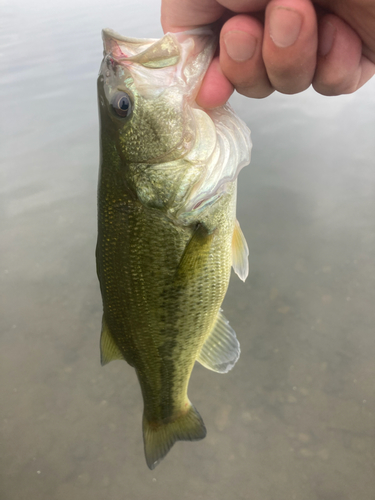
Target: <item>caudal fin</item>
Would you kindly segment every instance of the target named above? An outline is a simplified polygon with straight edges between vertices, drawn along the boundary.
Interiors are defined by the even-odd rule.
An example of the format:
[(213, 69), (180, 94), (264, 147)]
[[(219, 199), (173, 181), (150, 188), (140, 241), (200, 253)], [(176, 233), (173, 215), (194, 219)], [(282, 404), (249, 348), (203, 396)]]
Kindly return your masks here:
[(150, 422), (143, 416), (143, 430), (145, 457), (148, 466), (152, 471), (158, 464), (166, 455), (177, 440), (187, 440), (191, 441), (203, 439), (206, 435), (206, 428), (200, 415), (191, 404), (188, 411), (171, 422), (166, 423)]

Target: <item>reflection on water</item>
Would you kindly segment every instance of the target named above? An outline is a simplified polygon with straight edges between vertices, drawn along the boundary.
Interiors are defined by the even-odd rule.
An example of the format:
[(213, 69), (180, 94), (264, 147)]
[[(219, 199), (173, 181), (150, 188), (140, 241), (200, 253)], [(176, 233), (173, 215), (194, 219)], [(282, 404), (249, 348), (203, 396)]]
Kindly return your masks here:
[(223, 307), (241, 342), (243, 355), (233, 371), (223, 377), (196, 366), (189, 391), (208, 428), (207, 438), (199, 443), (177, 443), (162, 464), (151, 473), (144, 464), (141, 431), (142, 399), (133, 369), (119, 361), (100, 368), (98, 348), (101, 306), (94, 262), (98, 139), (95, 80), (101, 57), (100, 28), (108, 26), (130, 36), (160, 36), (158, 2), (151, 0), (140, 8), (136, 2), (27, 2), (5, 0), (1, 4), (1, 156), (0, 212), (1, 305), (0, 370), (1, 409), (0, 500), (46, 499), (71, 500), (170, 498), (280, 500), (350, 499), (371, 500), (375, 490), (375, 332), (375, 251), (375, 81), (352, 96), (325, 98), (309, 90), (295, 97), (276, 95), (258, 102), (234, 96), (233, 104), (252, 129), (254, 152), (251, 166), (243, 170), (240, 177), (238, 217), (250, 247), (250, 275), (245, 285), (234, 276)]

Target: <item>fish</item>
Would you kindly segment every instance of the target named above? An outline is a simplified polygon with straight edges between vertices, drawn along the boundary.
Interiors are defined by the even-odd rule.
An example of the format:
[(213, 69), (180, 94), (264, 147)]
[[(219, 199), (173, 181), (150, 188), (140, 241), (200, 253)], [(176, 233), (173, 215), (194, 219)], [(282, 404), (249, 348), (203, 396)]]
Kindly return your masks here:
[(97, 269), (103, 304), (102, 330), (100, 339), (101, 365), (120, 358), (134, 368), (140, 384), (144, 406), (142, 424), (145, 456), (148, 467), (152, 469), (162, 460), (177, 440), (195, 441), (206, 437), (206, 428), (201, 416), (188, 398), (188, 385), (195, 361), (218, 373), (226, 373), (234, 366), (240, 354), (239, 341), (220, 308), (229, 284), (231, 269), (244, 281), (248, 273), (248, 246), (236, 217), (237, 175), (250, 161), (251, 142), (249, 129), (228, 104), (211, 110), (204, 109), (196, 103), (196, 96), (215, 51), (218, 37), (214, 28), (210, 26), (179, 33), (167, 33), (160, 39), (136, 39), (122, 36), (109, 29), (103, 30), (104, 55), (98, 79), (98, 101), (100, 121), (100, 161), (98, 195), (98, 235), (96, 251)]

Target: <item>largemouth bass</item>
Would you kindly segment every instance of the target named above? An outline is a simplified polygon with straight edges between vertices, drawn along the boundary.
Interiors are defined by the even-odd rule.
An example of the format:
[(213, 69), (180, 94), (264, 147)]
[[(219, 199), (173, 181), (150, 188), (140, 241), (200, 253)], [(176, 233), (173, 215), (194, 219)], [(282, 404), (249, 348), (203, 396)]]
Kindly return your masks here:
[(202, 109), (194, 101), (216, 46), (217, 37), (209, 27), (188, 32), (165, 35), (161, 40), (125, 38), (109, 30), (103, 30), (104, 56), (98, 80), (98, 90), (101, 131), (101, 159), (98, 201), (97, 269), (103, 301), (103, 315), (101, 339), (101, 361), (103, 365), (114, 359), (125, 359), (136, 371), (144, 399), (143, 431), (145, 455), (148, 466), (153, 469), (166, 454), (177, 440), (198, 440), (205, 437), (206, 431), (202, 418), (189, 400), (187, 394), (189, 380), (195, 361), (212, 370), (223, 373), (231, 369), (239, 357), (240, 349), (236, 336), (220, 309), (228, 286), (231, 266), (243, 281), (248, 274), (248, 248), (236, 218), (236, 179), (241, 168), (249, 163), (251, 146), (249, 130), (228, 105), (210, 111)]

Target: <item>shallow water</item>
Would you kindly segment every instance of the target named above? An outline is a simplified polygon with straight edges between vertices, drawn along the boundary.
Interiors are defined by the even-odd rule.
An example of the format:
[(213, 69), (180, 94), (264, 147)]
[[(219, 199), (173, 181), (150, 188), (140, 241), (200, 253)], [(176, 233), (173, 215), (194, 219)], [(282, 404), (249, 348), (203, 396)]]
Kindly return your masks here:
[(0, 500), (205, 499), (302, 500), (370, 500), (375, 498), (375, 128), (375, 80), (353, 95), (327, 99), (309, 90), (297, 96), (274, 95), (260, 102), (234, 96), (232, 103), (251, 128), (254, 145), (252, 164), (240, 173), (238, 216), (250, 247), (250, 273), (245, 285), (234, 275), (223, 307), (242, 344), (242, 358), (228, 375), (215, 374), (196, 365), (188, 393), (206, 422), (208, 438), (198, 443), (177, 443), (163, 462), (152, 473), (145, 465), (141, 432), (142, 398), (133, 368), (118, 360), (101, 369), (98, 348), (101, 318), (101, 303), (94, 262), (98, 149), (96, 78), (102, 54), (100, 29), (107, 26), (132, 37), (159, 37), (159, 2), (112, 1), (34, 2), (1, 0), (0, 68), (1, 167), (0, 190), (1, 329), (0, 334)]

